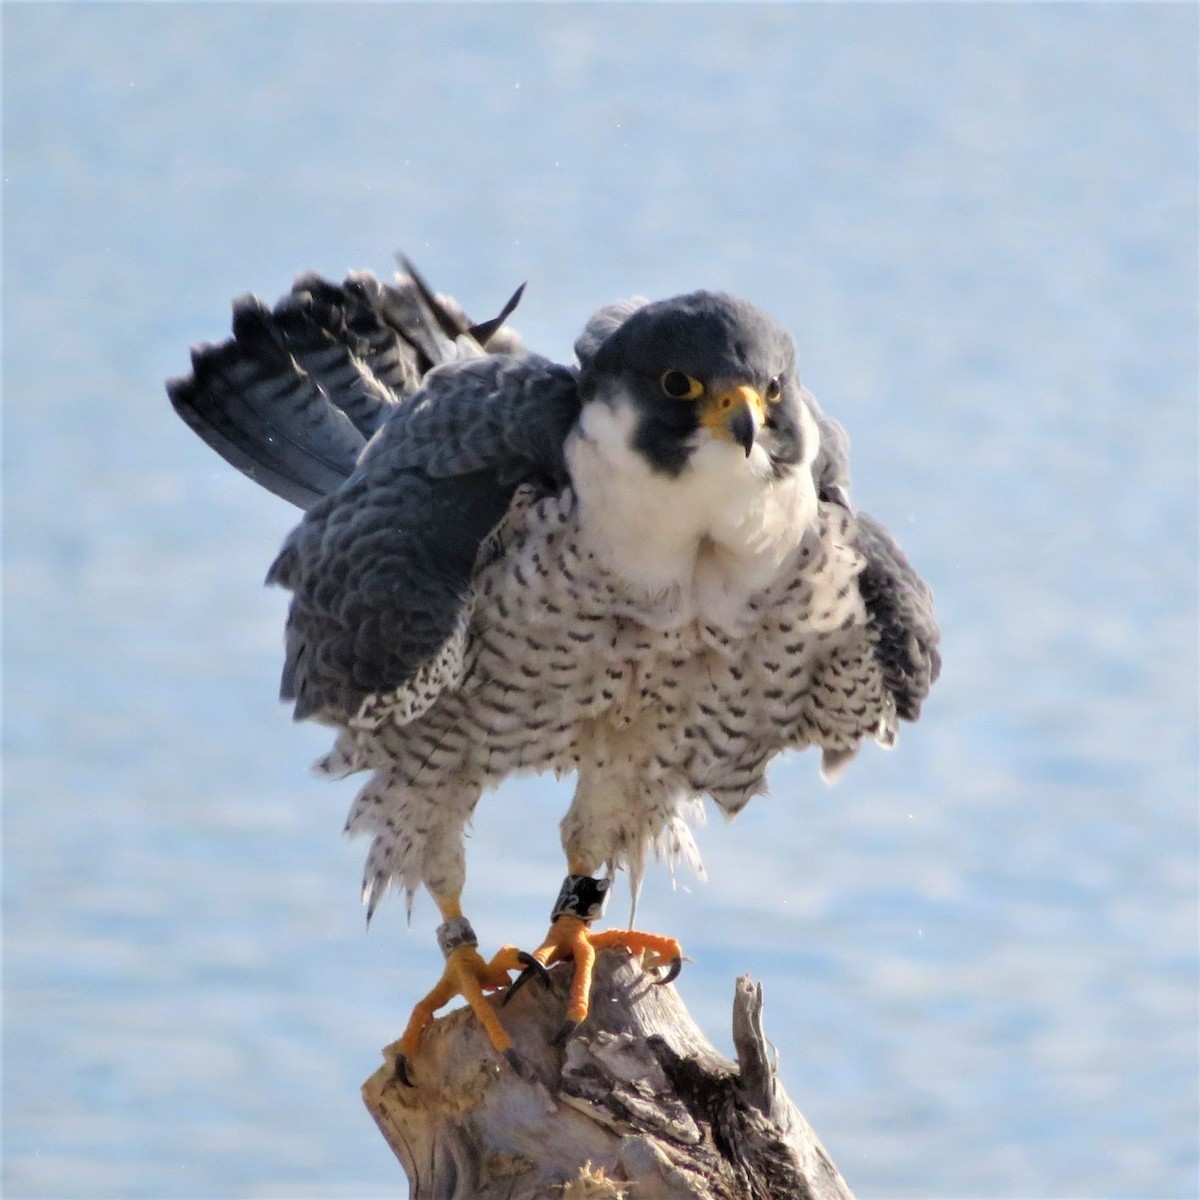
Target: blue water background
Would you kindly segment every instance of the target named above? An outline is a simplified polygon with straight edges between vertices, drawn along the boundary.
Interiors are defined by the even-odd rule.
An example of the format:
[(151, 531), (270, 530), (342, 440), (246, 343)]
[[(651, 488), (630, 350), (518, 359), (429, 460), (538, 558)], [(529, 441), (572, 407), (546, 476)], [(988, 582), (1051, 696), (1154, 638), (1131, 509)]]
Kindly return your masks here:
[[(852, 433), (856, 503), (886, 519), (936, 588), (947, 668), (922, 720), (890, 755), (870, 747), (833, 790), (804, 756), (775, 765), (770, 797), (700, 832), (710, 880), (650, 878), (640, 921), (681, 936), (693, 960), (679, 983), (691, 1010), (725, 1050), (734, 977), (746, 970), (762, 981), (784, 1081), (861, 1197), (1187, 1197), (1197, 1193), (1196, 375), (1197, 9), (1190, 5), (624, 6), (4, 6), (4, 1195), (8, 1197), (380, 1197), (404, 1193), (399, 1173), (356, 1093), (438, 968), (432, 904), (387, 905), (366, 937), (356, 888), (364, 847), (339, 837), (353, 788), (308, 777), (326, 735), (291, 723), (275, 697), (285, 599), (259, 582), (296, 513), (222, 464), (169, 413), (161, 381), (188, 369), (187, 345), (224, 336), (230, 297), (252, 290), (273, 299), (299, 270), (389, 269), (399, 247), (482, 318), (528, 279), (518, 322), (532, 347), (560, 357), (597, 303), (710, 285), (753, 297), (795, 332), (804, 380)], [(482, 803), (470, 845), (469, 909), (485, 945), (537, 939), (563, 870), (555, 828), (570, 785), (522, 780)]]

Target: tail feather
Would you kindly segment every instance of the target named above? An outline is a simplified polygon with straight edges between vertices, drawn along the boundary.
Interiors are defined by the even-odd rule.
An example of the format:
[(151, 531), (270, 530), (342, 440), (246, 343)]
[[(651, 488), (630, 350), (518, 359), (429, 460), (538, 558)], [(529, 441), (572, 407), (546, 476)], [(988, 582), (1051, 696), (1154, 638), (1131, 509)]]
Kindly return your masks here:
[(344, 340), (379, 383), (401, 399), (410, 395), (419, 387), (422, 376), (434, 364), (414, 347), (413, 330), (407, 335), (388, 320), (382, 310), (382, 294), (385, 287), (368, 272), (350, 273), (342, 285), (334, 284), (314, 274), (303, 275), (294, 282), (291, 294), (309, 306), (314, 320), (337, 340)]
[(289, 293), (271, 309), (252, 296), (234, 302), (233, 337), (222, 344), (193, 347), (191, 376), (169, 380), (166, 387), (175, 411), (208, 445), (238, 469), (275, 494), (307, 510), (351, 476), (362, 449), (389, 416), (420, 388), (424, 375), (433, 368), (488, 349), (506, 353), (521, 353), (520, 338), (502, 323), (516, 306), (519, 291), (495, 320), (474, 326), (453, 299), (434, 295), (412, 269), (389, 286), (367, 272), (352, 273), (339, 285), (311, 273), (297, 277)]
[(217, 346), (200, 346), (192, 352), (192, 376), (168, 381), (167, 390), (176, 412), (207, 444), (263, 487), (305, 509), (339, 486), (349, 476), (367, 440), (281, 345), (272, 328), (273, 318), (258, 301), (248, 298), (235, 304), (234, 339)]
[(346, 286), (356, 289), (384, 327), (390, 330), (406, 345), (422, 376), (430, 369), (457, 359), (456, 334), (447, 332), (447, 327), (455, 326), (454, 309), (435, 303), (435, 308), (425, 301), (422, 289), (410, 276), (399, 276), (393, 285), (384, 284), (368, 273), (350, 275)]
[[(277, 304), (273, 313), (275, 326), (300, 368), (313, 378), (330, 402), (345, 414), (364, 439), (369, 440), (399, 403), (396, 392), (383, 384), (357, 352), (355, 341), (344, 326), (334, 333), (319, 321), (309, 297), (293, 292)], [(411, 391), (416, 385), (416, 379), (405, 391)]]

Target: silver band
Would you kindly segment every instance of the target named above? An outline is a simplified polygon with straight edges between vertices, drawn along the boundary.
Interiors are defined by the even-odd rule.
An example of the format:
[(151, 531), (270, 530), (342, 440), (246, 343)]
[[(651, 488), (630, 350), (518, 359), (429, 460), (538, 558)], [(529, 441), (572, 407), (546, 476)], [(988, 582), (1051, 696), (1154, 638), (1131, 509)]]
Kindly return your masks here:
[(439, 926), (436, 932), (437, 940), (444, 957), (448, 958), (455, 950), (464, 946), (477, 946), (478, 942), (474, 931), (469, 921), (465, 917), (459, 916), (448, 921)]

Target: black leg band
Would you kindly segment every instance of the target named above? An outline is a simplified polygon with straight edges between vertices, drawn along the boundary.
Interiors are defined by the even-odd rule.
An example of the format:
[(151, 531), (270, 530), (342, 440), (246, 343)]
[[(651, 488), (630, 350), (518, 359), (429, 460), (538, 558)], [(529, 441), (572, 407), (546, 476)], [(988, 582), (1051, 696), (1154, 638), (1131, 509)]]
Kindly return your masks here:
[(454, 951), (464, 946), (478, 946), (477, 937), (468, 919), (460, 916), (444, 923), (438, 927), (436, 934), (439, 946), (445, 958), (449, 958)]
[(563, 915), (570, 915), (588, 922), (601, 916), (606, 905), (611, 879), (571, 874), (566, 877), (551, 913), (552, 921)]

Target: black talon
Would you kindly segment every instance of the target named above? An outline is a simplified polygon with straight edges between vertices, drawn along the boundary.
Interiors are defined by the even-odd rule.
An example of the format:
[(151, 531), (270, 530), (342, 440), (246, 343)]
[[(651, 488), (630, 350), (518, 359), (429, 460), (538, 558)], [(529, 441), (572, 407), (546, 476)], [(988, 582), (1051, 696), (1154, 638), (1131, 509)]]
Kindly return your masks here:
[(672, 982), (678, 977), (681, 972), (683, 963), (682, 956), (676, 955), (671, 962), (668, 971), (663, 977), (659, 978), (654, 981), (656, 986), (664, 986)]
[(413, 1088), (415, 1085), (409, 1073), (409, 1066), (407, 1058), (403, 1055), (397, 1055), (394, 1061), (394, 1072), (396, 1080), (406, 1087)]
[(503, 1056), (517, 1075), (525, 1081), (534, 1081), (537, 1077), (531, 1065), (521, 1058), (513, 1047), (503, 1052)]
[(574, 1031), (579, 1028), (581, 1022), (577, 1022), (567, 1018), (559, 1029), (554, 1038), (552, 1043), (557, 1047), (563, 1047)]
[(501, 1002), (502, 1007), (508, 1003), (520, 988), (524, 986), (530, 979), (536, 976), (540, 978), (543, 984), (550, 985), (550, 975), (548, 969), (532, 955), (521, 950), (517, 955), (517, 959), (525, 968), (509, 988)]
[(532, 954), (524, 951), (517, 951), (517, 960), (528, 970), (539, 974), (542, 982), (548, 985), (550, 981), (550, 973), (548, 968)]

